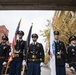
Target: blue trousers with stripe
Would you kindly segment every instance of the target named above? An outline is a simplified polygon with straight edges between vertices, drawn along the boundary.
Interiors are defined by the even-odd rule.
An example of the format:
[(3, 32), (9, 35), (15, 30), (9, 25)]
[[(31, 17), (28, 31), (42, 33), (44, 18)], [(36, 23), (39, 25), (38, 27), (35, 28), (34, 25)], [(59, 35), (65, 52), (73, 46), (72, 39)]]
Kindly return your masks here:
[(9, 70), (9, 75), (21, 75), (21, 71), (22, 63), (21, 61), (15, 61), (11, 62)]
[(28, 64), (28, 68), (27, 75), (40, 75), (41, 70), (40, 69), (40, 63), (33, 62), (29, 62)]
[(1, 75), (3, 66), (4, 65), (0, 65), (0, 75)]
[(56, 68), (56, 75), (66, 75), (65, 66), (63, 65), (57, 65)]

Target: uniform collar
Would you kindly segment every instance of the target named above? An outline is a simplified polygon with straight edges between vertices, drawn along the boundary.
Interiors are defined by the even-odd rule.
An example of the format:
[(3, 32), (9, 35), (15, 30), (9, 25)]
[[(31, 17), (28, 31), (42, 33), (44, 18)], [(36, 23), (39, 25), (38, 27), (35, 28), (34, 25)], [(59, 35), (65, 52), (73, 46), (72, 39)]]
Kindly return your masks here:
[(5, 45), (6, 43), (1, 42), (3, 43), (0, 44)]
[(53, 40), (57, 43), (60, 41), (58, 40)]
[(72, 46), (76, 46), (76, 45), (72, 44)]
[(33, 45), (36, 45), (37, 42), (33, 42)]
[(22, 41), (24, 39), (18, 39), (18, 41)]

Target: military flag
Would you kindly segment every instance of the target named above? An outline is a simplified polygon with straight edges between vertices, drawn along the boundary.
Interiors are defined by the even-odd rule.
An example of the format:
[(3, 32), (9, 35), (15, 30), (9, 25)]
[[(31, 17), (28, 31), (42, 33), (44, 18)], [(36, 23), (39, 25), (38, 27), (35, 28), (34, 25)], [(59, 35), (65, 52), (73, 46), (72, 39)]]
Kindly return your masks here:
[[(32, 24), (29, 30), (26, 42), (25, 48), (27, 48), (27, 52), (26, 50), (27, 53), (29, 48), (31, 38), (32, 28), (33, 27)], [(23, 75), (26, 75), (26, 72), (28, 68), (26, 63), (26, 67), (24, 64), (23, 69)], [(27, 63), (27, 60), (26, 61)]]
[[(14, 46), (16, 45), (17, 33), (19, 30), (21, 22), (22, 19), (21, 18), (16, 29), (15, 34), (13, 40), (11, 44), (11, 50), (12, 56), (11, 57), (15, 56), (14, 55)], [(11, 58), (10, 57), (10, 59), (11, 59)]]
[(28, 48), (30, 43), (31, 37), (32, 29), (33, 25), (32, 24), (29, 30), (29, 32), (27, 38), (27, 42), (26, 40), (27, 44), (27, 46)]
[(16, 29), (14, 37), (12, 43), (12, 47), (13, 49), (15, 44), (16, 45), (17, 33), (19, 30), (21, 22), (22, 19), (21, 18)]
[(56, 75), (56, 71), (55, 58), (55, 46), (54, 37), (53, 28), (50, 22), (51, 27), (50, 25), (50, 65), (51, 71), (51, 75)]
[(4, 74), (6, 75), (9, 68), (10, 63), (13, 59), (14, 55), (14, 46), (16, 45), (17, 33), (19, 30), (21, 22), (21, 18), (16, 29), (14, 37), (11, 45), (11, 50), (9, 58), (8, 56), (8, 61), (6, 67), (5, 73)]

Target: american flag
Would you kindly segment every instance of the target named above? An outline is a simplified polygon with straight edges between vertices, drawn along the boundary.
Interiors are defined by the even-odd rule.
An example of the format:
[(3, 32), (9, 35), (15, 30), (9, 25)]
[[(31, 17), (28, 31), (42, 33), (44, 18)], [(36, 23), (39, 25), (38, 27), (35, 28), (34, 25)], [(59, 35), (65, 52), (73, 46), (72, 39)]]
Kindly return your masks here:
[(22, 19), (21, 18), (16, 29), (14, 37), (12, 43), (12, 47), (13, 49), (16, 44), (17, 34), (17, 33), (19, 30), (21, 22)]
[(14, 48), (16, 44), (17, 34), (17, 33), (19, 30), (21, 22), (22, 19), (21, 18), (16, 29), (14, 37), (11, 44), (11, 52), (12, 54), (9, 58), (9, 62), (14, 56), (14, 49), (16, 48)]

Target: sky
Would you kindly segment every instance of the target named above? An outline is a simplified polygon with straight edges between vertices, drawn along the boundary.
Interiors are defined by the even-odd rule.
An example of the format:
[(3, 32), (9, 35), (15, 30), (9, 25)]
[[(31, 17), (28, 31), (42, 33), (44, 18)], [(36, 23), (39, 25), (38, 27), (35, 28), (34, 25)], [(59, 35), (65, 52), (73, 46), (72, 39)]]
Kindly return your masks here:
[(8, 36), (9, 34), (8, 38), (9, 36), (9, 41), (12, 42), (16, 29), (18, 25), (20, 19), (22, 18), (21, 25), (20, 26), (20, 30), (24, 31), (25, 35), (24, 35), (23, 39), (26, 40), (30, 27), (33, 22), (32, 34), (33, 33), (37, 33), (39, 37), (38, 40), (38, 42), (42, 43), (45, 48), (46, 42), (45, 44), (44, 39), (41, 35), (40, 37), (40, 30), (42, 30), (46, 29), (46, 26), (44, 26), (48, 24), (47, 20), (52, 20), (52, 19), (54, 15), (54, 12), (56, 11), (46, 10), (4, 10), (2, 11), (1, 9), (0, 14), (0, 27), (2, 24), (3, 26), (4, 24), (9, 31), (9, 32)]

